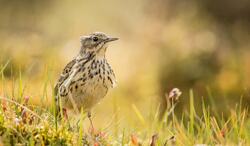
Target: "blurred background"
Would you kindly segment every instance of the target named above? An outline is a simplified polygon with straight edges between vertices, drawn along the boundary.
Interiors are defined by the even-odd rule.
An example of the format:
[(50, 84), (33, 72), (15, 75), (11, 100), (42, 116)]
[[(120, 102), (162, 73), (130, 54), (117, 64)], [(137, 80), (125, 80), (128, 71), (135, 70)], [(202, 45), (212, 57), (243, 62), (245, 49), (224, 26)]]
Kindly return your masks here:
[(246, 0), (192, 0), (188, 1), (182, 0), (114, 0), (101, 1), (83, 0), (70, 1), (66, 0), (21, 0), (0, 0), (0, 63), (2, 67), (9, 62), (4, 72), (5, 78), (1, 79), (0, 94), (12, 97), (17, 95), (18, 83), (20, 87), (20, 76), (22, 76), (23, 96), (30, 96), (33, 103), (42, 104), (42, 99), (51, 103), (52, 88), (65, 65), (69, 61), (77, 54), (80, 45), (79, 40), (80, 36), (91, 32), (100, 31), (121, 39), (110, 46), (107, 52), (107, 57), (117, 76), (118, 86), (108, 94), (106, 98), (94, 109), (95, 121), (100, 121), (101, 127), (103, 120), (108, 122), (112, 114), (124, 124), (135, 125), (137, 120), (136, 115), (132, 114), (134, 104), (147, 118), (152, 112), (159, 105), (162, 112), (166, 107), (166, 101), (165, 94), (177, 86), (183, 93), (176, 111), (181, 114), (189, 108), (189, 89), (194, 90), (196, 111), (201, 111), (201, 103), (202, 99), (216, 111), (225, 115), (242, 99), (244, 107), (250, 103), (250, 40), (250, 1)]

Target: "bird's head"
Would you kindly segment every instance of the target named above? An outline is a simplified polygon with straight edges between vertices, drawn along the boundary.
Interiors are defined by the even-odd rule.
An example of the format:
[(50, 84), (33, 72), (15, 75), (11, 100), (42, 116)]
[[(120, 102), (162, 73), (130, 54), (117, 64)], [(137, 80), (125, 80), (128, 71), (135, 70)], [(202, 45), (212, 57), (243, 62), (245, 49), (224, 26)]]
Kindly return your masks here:
[(92, 52), (99, 56), (104, 56), (107, 48), (108, 47), (108, 43), (114, 41), (118, 40), (118, 38), (111, 37), (103, 33), (99, 32), (95, 32), (91, 34), (86, 36), (81, 36), (80, 40), (81, 42), (81, 52), (86, 52), (84, 53), (91, 52)]

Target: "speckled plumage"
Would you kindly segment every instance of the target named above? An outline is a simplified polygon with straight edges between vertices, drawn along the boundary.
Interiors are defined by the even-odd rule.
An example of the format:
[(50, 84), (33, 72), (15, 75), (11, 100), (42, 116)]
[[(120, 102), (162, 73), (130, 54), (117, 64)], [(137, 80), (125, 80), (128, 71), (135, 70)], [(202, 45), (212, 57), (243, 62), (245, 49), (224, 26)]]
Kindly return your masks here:
[(86, 111), (90, 111), (92, 107), (100, 101), (107, 93), (109, 89), (115, 87), (116, 83), (115, 75), (111, 67), (108, 63), (105, 56), (106, 51), (107, 47), (107, 43), (111, 41), (118, 40), (115, 38), (111, 38), (103, 33), (94, 33), (87, 36), (81, 37), (81, 49), (78, 55), (71, 61), (67, 64), (62, 73), (59, 79), (55, 88), (57, 94), (56, 99), (61, 98), (62, 106), (68, 108), (73, 108), (73, 105), (70, 99), (70, 95), (74, 100), (79, 111), (82, 107)]

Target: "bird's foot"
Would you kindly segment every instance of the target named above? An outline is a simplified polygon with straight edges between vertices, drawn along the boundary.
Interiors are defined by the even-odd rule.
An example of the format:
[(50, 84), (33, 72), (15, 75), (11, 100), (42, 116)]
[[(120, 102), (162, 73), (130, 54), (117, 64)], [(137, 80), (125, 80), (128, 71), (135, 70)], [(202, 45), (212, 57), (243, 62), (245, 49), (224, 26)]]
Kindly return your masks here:
[(91, 126), (90, 126), (88, 131), (90, 131), (88, 132), (92, 135), (96, 135), (97, 132), (96, 129)]

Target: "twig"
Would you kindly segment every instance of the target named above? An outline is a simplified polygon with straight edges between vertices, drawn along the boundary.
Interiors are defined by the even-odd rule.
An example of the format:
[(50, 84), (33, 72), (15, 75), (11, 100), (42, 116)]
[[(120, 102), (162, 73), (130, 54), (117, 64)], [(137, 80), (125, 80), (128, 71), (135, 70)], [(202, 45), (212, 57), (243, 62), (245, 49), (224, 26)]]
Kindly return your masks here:
[(10, 99), (3, 97), (0, 96), (0, 99), (4, 100), (11, 103), (16, 104), (18, 106), (19, 106), (32, 114), (38, 118), (42, 121), (44, 121), (40, 116), (25, 106), (22, 105)]

